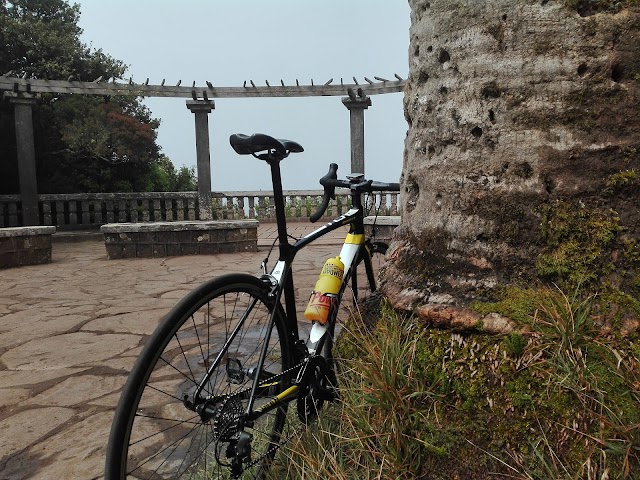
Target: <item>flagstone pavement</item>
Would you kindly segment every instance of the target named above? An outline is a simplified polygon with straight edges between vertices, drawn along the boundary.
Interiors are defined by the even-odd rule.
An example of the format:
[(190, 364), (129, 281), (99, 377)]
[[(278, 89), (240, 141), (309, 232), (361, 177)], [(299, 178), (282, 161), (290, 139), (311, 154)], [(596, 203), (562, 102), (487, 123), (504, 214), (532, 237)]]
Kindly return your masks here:
[[(113, 413), (126, 377), (145, 340), (166, 313), (189, 291), (209, 278), (230, 272), (260, 273), (260, 265), (275, 237), (275, 225), (266, 224), (258, 227), (259, 252), (143, 259), (108, 260), (103, 242), (99, 239), (79, 242), (54, 242), (51, 264), (0, 270), (0, 478), (8, 480), (37, 479), (97, 479), (103, 477), (106, 446)], [(326, 258), (337, 254), (345, 234), (341, 229), (301, 251), (296, 259), (294, 274), (299, 299), (308, 295)], [(290, 225), (289, 232), (298, 238), (317, 227), (301, 223)], [(273, 251), (270, 261), (272, 266), (278, 254)]]

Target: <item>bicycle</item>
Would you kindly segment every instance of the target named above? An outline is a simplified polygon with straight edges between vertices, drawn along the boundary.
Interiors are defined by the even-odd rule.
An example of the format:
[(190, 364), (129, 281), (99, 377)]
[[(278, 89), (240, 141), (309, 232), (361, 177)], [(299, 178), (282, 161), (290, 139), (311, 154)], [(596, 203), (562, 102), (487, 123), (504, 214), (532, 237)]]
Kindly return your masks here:
[[(347, 212), (291, 244), (287, 234), (285, 208), (279, 162), (290, 154), (304, 151), (298, 143), (259, 134), (249, 136), (237, 134), (230, 137), (231, 146), (240, 155), (251, 155), (266, 162), (271, 169), (277, 225), (279, 258), (269, 273), (265, 259), (260, 277), (242, 273), (225, 275), (205, 282), (180, 301), (163, 320), (145, 345), (128, 378), (115, 413), (107, 449), (106, 476), (108, 480), (127, 478), (264, 478), (278, 450), (318, 415), (324, 404), (336, 399), (336, 379), (332, 351), (339, 307), (347, 286), (358, 296), (358, 269), (363, 263), (369, 292), (376, 291), (372, 255), (385, 253), (387, 245), (365, 238), (363, 195), (372, 192), (399, 191), (399, 184), (374, 182), (357, 173), (339, 181), (335, 162), (320, 180), (324, 193), (321, 204), (310, 219), (315, 222), (323, 216), (338, 187), (349, 188), (352, 206)], [(314, 321), (306, 341), (299, 337), (292, 266), (296, 253), (324, 235), (348, 224), (349, 230), (339, 256), (345, 270), (337, 292), (328, 294), (327, 322)], [(288, 408), (291, 402), (296, 402), (295, 413)]]

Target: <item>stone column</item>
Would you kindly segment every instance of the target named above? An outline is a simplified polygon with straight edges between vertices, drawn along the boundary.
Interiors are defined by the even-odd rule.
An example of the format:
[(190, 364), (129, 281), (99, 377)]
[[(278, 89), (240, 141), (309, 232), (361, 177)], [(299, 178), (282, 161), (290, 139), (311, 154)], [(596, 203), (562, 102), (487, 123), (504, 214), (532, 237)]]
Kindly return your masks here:
[(365, 173), (364, 162), (364, 112), (368, 107), (372, 105), (370, 97), (346, 97), (341, 100), (350, 113), (351, 164), (351, 173)]
[(32, 109), (39, 99), (39, 95), (24, 93), (17, 94), (12, 92), (5, 92), (4, 96), (14, 105), (14, 112), (19, 180), (22, 208), (22, 226), (39, 226), (39, 214), (37, 184), (34, 141), (32, 117)]
[(211, 178), (210, 155), (209, 133), (208, 126), (208, 115), (215, 107), (214, 100), (188, 100), (186, 103), (187, 107), (195, 116), (196, 144), (197, 166), (198, 193), (199, 215), (199, 220), (212, 220), (211, 195)]

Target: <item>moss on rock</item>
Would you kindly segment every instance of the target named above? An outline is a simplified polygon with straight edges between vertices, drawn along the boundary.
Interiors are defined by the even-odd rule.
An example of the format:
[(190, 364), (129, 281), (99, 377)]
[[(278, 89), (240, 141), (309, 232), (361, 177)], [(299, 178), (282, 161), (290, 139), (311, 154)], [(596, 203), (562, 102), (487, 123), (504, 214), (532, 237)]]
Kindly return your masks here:
[(620, 229), (617, 213), (608, 208), (590, 207), (580, 201), (558, 200), (543, 207), (542, 216), (541, 240), (545, 246), (536, 262), (536, 269), (541, 278), (555, 283), (570, 290), (580, 287), (585, 288), (592, 286), (603, 276), (615, 269), (610, 255), (611, 247)]

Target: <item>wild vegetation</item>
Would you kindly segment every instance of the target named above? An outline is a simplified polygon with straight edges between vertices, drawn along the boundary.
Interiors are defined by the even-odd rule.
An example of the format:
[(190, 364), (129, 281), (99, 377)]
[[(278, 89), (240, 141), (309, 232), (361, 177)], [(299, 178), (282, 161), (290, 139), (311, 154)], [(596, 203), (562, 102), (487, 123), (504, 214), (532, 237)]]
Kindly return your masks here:
[(635, 478), (640, 468), (640, 347), (636, 339), (624, 339), (604, 334), (595, 324), (593, 298), (563, 294), (559, 289), (545, 289), (534, 299), (533, 315), (523, 318), (528, 328), (521, 333), (500, 337), (478, 334), (458, 334), (430, 328), (414, 317), (404, 318), (387, 308), (372, 329), (354, 319), (341, 336), (338, 348), (343, 379), (340, 383), (340, 402), (329, 408), (319, 425), (310, 428), (302, 439), (292, 445), (286, 462), (276, 474), (283, 478), (324, 478), (341, 479), (398, 478), (402, 479), (501, 478), (536, 479), (600, 479)]
[(373, 326), (355, 319), (344, 329), (336, 347), (341, 369), (340, 399), (300, 441), (293, 444), (277, 478), (389, 479), (638, 479), (640, 468), (640, 246), (638, 242), (638, 114), (637, 0), (603, 0), (448, 2), (417, 0), (412, 3), (410, 77), (405, 96), (405, 115), (409, 123), (404, 165), (403, 224), (389, 259), (390, 298), (396, 308), (419, 313), (419, 302), (468, 307), (483, 314), (498, 313), (515, 321), (515, 332), (494, 336), (472, 325), (464, 333), (434, 328), (415, 315), (402, 316), (388, 307)]

